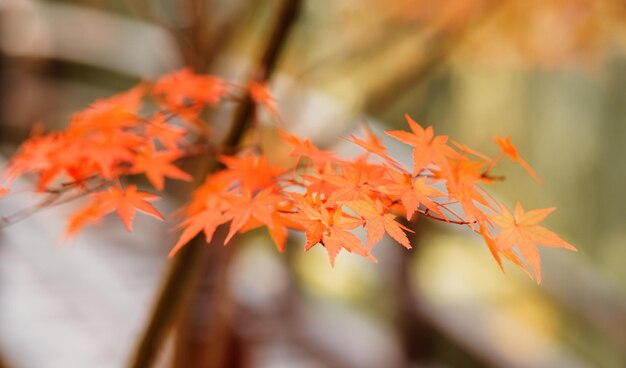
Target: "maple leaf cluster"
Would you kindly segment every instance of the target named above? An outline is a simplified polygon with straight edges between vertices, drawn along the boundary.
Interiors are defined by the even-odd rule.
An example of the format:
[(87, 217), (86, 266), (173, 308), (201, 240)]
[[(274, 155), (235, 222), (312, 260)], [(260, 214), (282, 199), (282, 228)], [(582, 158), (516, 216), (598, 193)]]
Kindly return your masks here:
[[(200, 233), (211, 243), (219, 226), (229, 226), (223, 244), (228, 244), (235, 235), (265, 226), (279, 250), (284, 251), (289, 230), (305, 233), (305, 250), (320, 244), (327, 250), (332, 266), (341, 249), (375, 260), (371, 249), (387, 234), (404, 248), (411, 248), (407, 223), (421, 217), (464, 226), (483, 237), (498, 265), (502, 268), (502, 258), (508, 259), (540, 280), (540, 261), (537, 244), (576, 250), (573, 246), (539, 224), (554, 208), (526, 211), (518, 203), (513, 212), (494, 200), (482, 187), (497, 180), (490, 173), (503, 157), (517, 163), (538, 180), (536, 174), (507, 137), (495, 139), (501, 151), (494, 159), (457, 142), (450, 145), (446, 136), (435, 136), (432, 127), (425, 128), (406, 116), (411, 132), (395, 130), (384, 133), (412, 147), (413, 166), (407, 169), (390, 156), (379, 137), (365, 127), (361, 136), (352, 136), (348, 139), (363, 150), (354, 158), (341, 158), (333, 152), (318, 148), (309, 140), (281, 131), (279, 140), (290, 149), (291, 162), (286, 165), (276, 165), (259, 149), (242, 149), (234, 155), (218, 155), (222, 167), (208, 175), (184, 208), (180, 236), (170, 253), (170, 257)], [(68, 236), (74, 235), (85, 226), (115, 212), (130, 232), (137, 211), (162, 220), (164, 216), (151, 204), (159, 195), (138, 190), (136, 184), (121, 185), (124, 177), (143, 175), (158, 192), (164, 190), (165, 178), (191, 182), (192, 177), (177, 166), (178, 161), (197, 150), (197, 141), (210, 135), (209, 125), (202, 118), (204, 109), (213, 108), (242, 89), (213, 76), (199, 75), (185, 69), (164, 76), (153, 83), (144, 83), (124, 93), (98, 101), (72, 117), (66, 131), (36, 135), (24, 142), (5, 170), (3, 180), (7, 188), (19, 177), (28, 174), (36, 176), (36, 191), (55, 196), (71, 191), (90, 196), (87, 204), (70, 216), (66, 230)], [(264, 83), (250, 82), (246, 88), (252, 99), (274, 117), (278, 117), (277, 104)], [(365, 229), (365, 241), (357, 236), (356, 229)], [(0, 187), (0, 198), (9, 190)], [(143, 105), (147, 99), (152, 103), (147, 108)]]

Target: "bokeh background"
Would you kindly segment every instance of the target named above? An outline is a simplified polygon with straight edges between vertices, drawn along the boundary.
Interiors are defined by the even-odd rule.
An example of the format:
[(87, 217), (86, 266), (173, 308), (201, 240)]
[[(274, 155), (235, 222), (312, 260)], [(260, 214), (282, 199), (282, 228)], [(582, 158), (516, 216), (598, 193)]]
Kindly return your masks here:
[[(623, 0), (306, 0), (270, 84), (288, 130), (312, 138), (318, 145), (349, 153), (352, 149), (341, 137), (354, 132), (364, 120), (376, 130), (405, 128), (404, 113), (437, 131), (488, 153), (496, 152), (493, 135), (509, 134), (545, 182), (539, 186), (520, 169), (505, 165), (498, 171), (508, 179), (492, 188), (495, 196), (512, 206), (518, 199), (528, 208), (558, 207), (545, 224), (579, 249), (577, 253), (542, 248), (544, 278), (539, 286), (509, 264), (503, 275), (478, 237), (462, 229), (426, 220), (418, 222), (411, 252), (389, 242), (377, 246), (378, 265), (342, 252), (333, 270), (321, 246), (304, 253), (301, 238), (293, 237), (286, 254), (277, 253), (263, 232), (254, 232), (240, 240), (223, 278), (197, 284), (191, 305), (182, 313), (159, 354), (158, 367), (202, 367), (220, 365), (252, 367), (626, 367), (626, 154), (626, 4)], [(185, 65), (244, 84), (281, 4), (280, 0), (68, 0), (62, 1), (0, 0), (0, 160), (6, 161), (37, 122), (52, 130), (62, 129), (70, 114), (91, 102)], [(86, 231), (70, 246), (58, 247), (64, 218), (78, 203), (44, 211), (0, 231), (0, 367), (119, 367), (128, 365), (168, 269), (166, 255), (176, 236), (170, 227), (139, 217), (134, 234), (127, 234), (114, 220)], [(173, 185), (167, 200), (158, 205), (165, 211), (178, 209), (190, 189)], [(28, 195), (0, 201), (0, 213), (7, 214), (29, 202)], [(389, 140), (393, 155), (410, 163), (410, 151)], [(226, 286), (227, 296), (212, 294), (216, 282)], [(274, 126), (267, 121), (268, 140)], [(224, 121), (217, 112), (214, 122)]]

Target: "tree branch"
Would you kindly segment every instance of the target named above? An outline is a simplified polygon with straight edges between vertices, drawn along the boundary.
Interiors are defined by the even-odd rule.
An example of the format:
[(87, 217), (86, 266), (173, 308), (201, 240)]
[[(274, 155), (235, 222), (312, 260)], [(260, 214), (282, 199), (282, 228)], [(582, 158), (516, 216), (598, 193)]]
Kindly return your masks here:
[[(197, 236), (183, 249), (178, 254), (171, 264), (170, 269), (149, 321), (136, 349), (130, 366), (140, 368), (149, 367), (153, 365), (170, 329), (181, 312), (190, 301), (198, 279), (202, 272), (202, 267), (208, 255), (206, 243), (202, 236)], [(274, 71), (278, 57), (284, 46), (288, 35), (294, 24), (301, 7), (301, 0), (283, 0), (278, 11), (276, 21), (269, 39), (257, 64), (256, 77), (258, 81), (268, 78)], [(235, 113), (230, 131), (223, 143), (224, 147), (229, 148), (238, 146), (244, 134), (247, 130), (254, 109), (254, 105), (249, 95), (247, 95)], [(219, 167), (213, 162), (205, 168), (207, 172), (216, 171)], [(232, 246), (226, 249), (233, 249)]]

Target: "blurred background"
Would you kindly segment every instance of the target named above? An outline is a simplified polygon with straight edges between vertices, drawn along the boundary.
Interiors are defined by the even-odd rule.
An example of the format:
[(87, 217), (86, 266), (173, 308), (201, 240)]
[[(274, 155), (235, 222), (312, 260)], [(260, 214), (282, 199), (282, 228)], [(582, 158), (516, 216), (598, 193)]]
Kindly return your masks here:
[[(158, 356), (158, 367), (626, 367), (626, 164), (626, 3), (622, 0), (305, 0), (270, 83), (287, 129), (308, 137), (321, 146), (347, 153), (355, 151), (342, 139), (366, 120), (376, 131), (405, 128), (403, 114), (486, 153), (496, 153), (493, 136), (508, 134), (545, 182), (539, 186), (520, 169), (505, 165), (497, 171), (508, 179), (490, 188), (496, 197), (512, 206), (518, 199), (528, 208), (558, 207), (545, 224), (579, 249), (577, 253), (542, 248), (544, 278), (539, 287), (509, 263), (503, 275), (479, 237), (463, 229), (426, 220), (418, 222), (411, 252), (384, 241), (373, 250), (379, 264), (342, 252), (333, 270), (322, 247), (303, 252), (303, 239), (293, 236), (285, 254), (278, 253), (262, 230), (241, 238), (223, 277), (194, 283), (193, 300), (179, 316)], [(275, 20), (280, 0), (66, 0), (62, 1), (0, 0), (0, 161), (5, 161), (38, 122), (50, 130), (63, 129), (70, 115), (93, 101), (183, 66), (245, 83)], [(129, 363), (169, 268), (166, 256), (177, 235), (166, 226), (138, 216), (134, 234), (127, 234), (115, 220), (85, 231), (70, 246), (58, 247), (65, 216), (81, 203), (44, 211), (0, 231), (0, 367), (122, 367)], [(190, 188), (175, 188), (158, 207), (165, 212), (179, 208)], [(0, 202), (2, 215), (27, 205), (30, 196), (17, 196)], [(410, 150), (387, 140), (394, 156), (410, 164)], [(226, 285), (225, 292), (215, 296), (215, 283)], [(215, 124), (225, 121), (216, 113)]]

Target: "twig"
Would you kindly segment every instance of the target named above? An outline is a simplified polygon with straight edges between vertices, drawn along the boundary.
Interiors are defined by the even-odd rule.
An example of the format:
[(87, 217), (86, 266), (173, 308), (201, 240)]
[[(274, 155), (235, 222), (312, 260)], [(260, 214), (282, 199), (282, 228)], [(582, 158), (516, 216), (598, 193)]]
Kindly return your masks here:
[(67, 203), (91, 193), (105, 186), (107, 182), (103, 181), (94, 187), (65, 198), (62, 198), (64, 194), (68, 192), (71, 188), (47, 191), (48, 195), (45, 199), (31, 206), (23, 208), (9, 215), (0, 217), (0, 228), (7, 227), (25, 219), (42, 210)]

